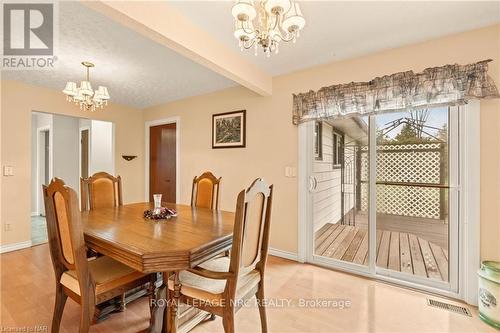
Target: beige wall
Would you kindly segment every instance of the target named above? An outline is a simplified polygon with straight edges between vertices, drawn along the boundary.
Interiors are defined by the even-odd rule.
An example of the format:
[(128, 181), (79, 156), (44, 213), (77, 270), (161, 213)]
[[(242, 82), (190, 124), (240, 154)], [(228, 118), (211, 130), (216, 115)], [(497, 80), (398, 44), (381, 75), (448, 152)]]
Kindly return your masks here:
[[(285, 178), (284, 171), (285, 166), (297, 166), (298, 135), (296, 126), (291, 124), (292, 93), (303, 92), (329, 85), (357, 81), (366, 81), (378, 76), (408, 70), (420, 71), (427, 67), (455, 63), (464, 64), (490, 58), (494, 60), (490, 66), (490, 73), (500, 87), (500, 25), (387, 51), (355, 59), (333, 63), (274, 78), (273, 83), (273, 95), (269, 97), (260, 97), (244, 88), (239, 87), (149, 108), (144, 113), (145, 121), (175, 116), (181, 117), (181, 198), (184, 203), (189, 202), (191, 178), (205, 170), (212, 170), (219, 176), (223, 177), (222, 196), (222, 208), (234, 210), (236, 193), (260, 175), (275, 185), (271, 243), (271, 247), (293, 252), (297, 252), (297, 222), (298, 186), (296, 178)], [(481, 101), (481, 258), (500, 259), (500, 168), (499, 164), (500, 146), (500, 102), (496, 100)], [(247, 109), (247, 148), (211, 150), (211, 114), (241, 109)]]
[[(123, 188), (124, 200), (128, 202), (142, 201), (144, 189), (144, 161), (143, 156), (144, 144), (144, 130), (142, 112), (132, 108), (115, 104), (111, 104), (103, 110), (93, 113), (83, 112), (77, 107), (65, 101), (65, 97), (59, 91), (36, 87), (12, 81), (1, 81), (1, 88), (1, 161), (1, 165), (14, 165), (14, 177), (1, 177), (1, 245), (16, 243), (30, 240), (31, 150), (31, 111), (37, 111), (68, 115), (78, 117), (90, 117), (95, 119), (111, 121), (115, 123), (115, 171), (123, 177)], [(136, 155), (140, 157), (130, 162), (126, 162), (121, 158), (121, 154)], [(4, 223), (11, 223), (12, 231), (4, 232)]]
[[(181, 132), (181, 202), (189, 203), (192, 177), (208, 169), (223, 177), (221, 209), (234, 210), (236, 194), (256, 177), (263, 177), (275, 185), (271, 247), (292, 252), (297, 252), (297, 223), (298, 186), (296, 178), (285, 178), (284, 171), (286, 166), (297, 166), (298, 135), (296, 126), (291, 124), (292, 93), (318, 89), (323, 86), (354, 81), (366, 81), (378, 76), (406, 70), (420, 71), (426, 67), (455, 63), (463, 64), (491, 58), (490, 73), (500, 87), (500, 25), (391, 50), (355, 59), (333, 63), (273, 78), (273, 96), (261, 97), (242, 87), (234, 88), (146, 109), (144, 113), (124, 106), (111, 105), (104, 110), (92, 114), (96, 119), (113, 121), (116, 125), (116, 172), (122, 175), (124, 180), (124, 195), (126, 202), (142, 201), (144, 196), (144, 122), (179, 115)], [(16, 82), (2, 81), (1, 94), (0, 140), (1, 164), (15, 166), (15, 177), (1, 177), (1, 245), (29, 240), (30, 190), (30, 154), (31, 148), (30, 131), (32, 110), (86, 117), (90, 114), (82, 111), (66, 102), (59, 91), (30, 86)], [(481, 101), (481, 257), (500, 260), (500, 100)], [(247, 109), (247, 148), (211, 150), (211, 114), (241, 109)], [(126, 153), (140, 156), (131, 162), (125, 162), (120, 156)], [(3, 223), (12, 223), (12, 232), (3, 232)]]

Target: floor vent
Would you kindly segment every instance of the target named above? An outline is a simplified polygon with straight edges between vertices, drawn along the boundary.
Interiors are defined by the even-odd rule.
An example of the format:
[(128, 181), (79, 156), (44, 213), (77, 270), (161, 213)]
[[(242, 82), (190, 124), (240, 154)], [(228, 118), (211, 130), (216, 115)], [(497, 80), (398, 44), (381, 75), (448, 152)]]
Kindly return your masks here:
[(459, 314), (465, 315), (471, 317), (473, 316), (468, 308), (447, 303), (431, 299), (427, 299), (427, 301), (428, 305), (434, 307), (450, 311)]

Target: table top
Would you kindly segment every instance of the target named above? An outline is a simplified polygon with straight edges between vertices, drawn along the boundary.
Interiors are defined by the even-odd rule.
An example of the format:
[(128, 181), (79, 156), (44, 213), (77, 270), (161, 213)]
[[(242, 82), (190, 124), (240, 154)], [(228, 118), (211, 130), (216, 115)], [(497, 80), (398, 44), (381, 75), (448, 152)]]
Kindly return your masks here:
[(139, 271), (147, 273), (185, 269), (193, 267), (231, 247), (234, 218), (234, 213), (223, 211), (214, 211), (203, 208), (196, 208), (186, 205), (180, 205), (164, 203), (163, 206), (177, 210), (177, 217), (160, 221), (146, 220), (143, 216), (144, 211), (153, 208), (152, 202), (125, 205), (113, 208), (98, 209), (81, 213), (82, 222), (84, 229), (85, 240), (88, 246), (103, 254), (111, 257)]

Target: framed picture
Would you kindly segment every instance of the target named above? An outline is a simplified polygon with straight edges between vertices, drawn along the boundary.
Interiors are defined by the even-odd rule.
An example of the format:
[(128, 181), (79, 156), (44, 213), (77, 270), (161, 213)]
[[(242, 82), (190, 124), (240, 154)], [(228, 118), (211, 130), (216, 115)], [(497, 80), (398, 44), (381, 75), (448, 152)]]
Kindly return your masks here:
[(246, 110), (237, 111), (217, 114), (212, 115), (212, 148), (234, 148), (245, 147), (246, 143)]

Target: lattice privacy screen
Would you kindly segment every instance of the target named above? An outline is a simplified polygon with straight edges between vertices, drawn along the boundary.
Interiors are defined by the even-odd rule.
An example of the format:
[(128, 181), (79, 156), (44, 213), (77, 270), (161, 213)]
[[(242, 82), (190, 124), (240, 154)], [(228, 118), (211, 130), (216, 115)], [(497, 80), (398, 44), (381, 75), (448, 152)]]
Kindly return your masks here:
[[(448, 170), (446, 144), (434, 142), (430, 143), (396, 144), (377, 145), (377, 212), (381, 213), (406, 216), (440, 219), (444, 219), (447, 202), (447, 194), (445, 189), (429, 187), (431, 185), (448, 184)], [(360, 210), (368, 211), (368, 147), (361, 147), (361, 195)], [(422, 186), (406, 186), (402, 184), (383, 184), (384, 182), (422, 184)]]

